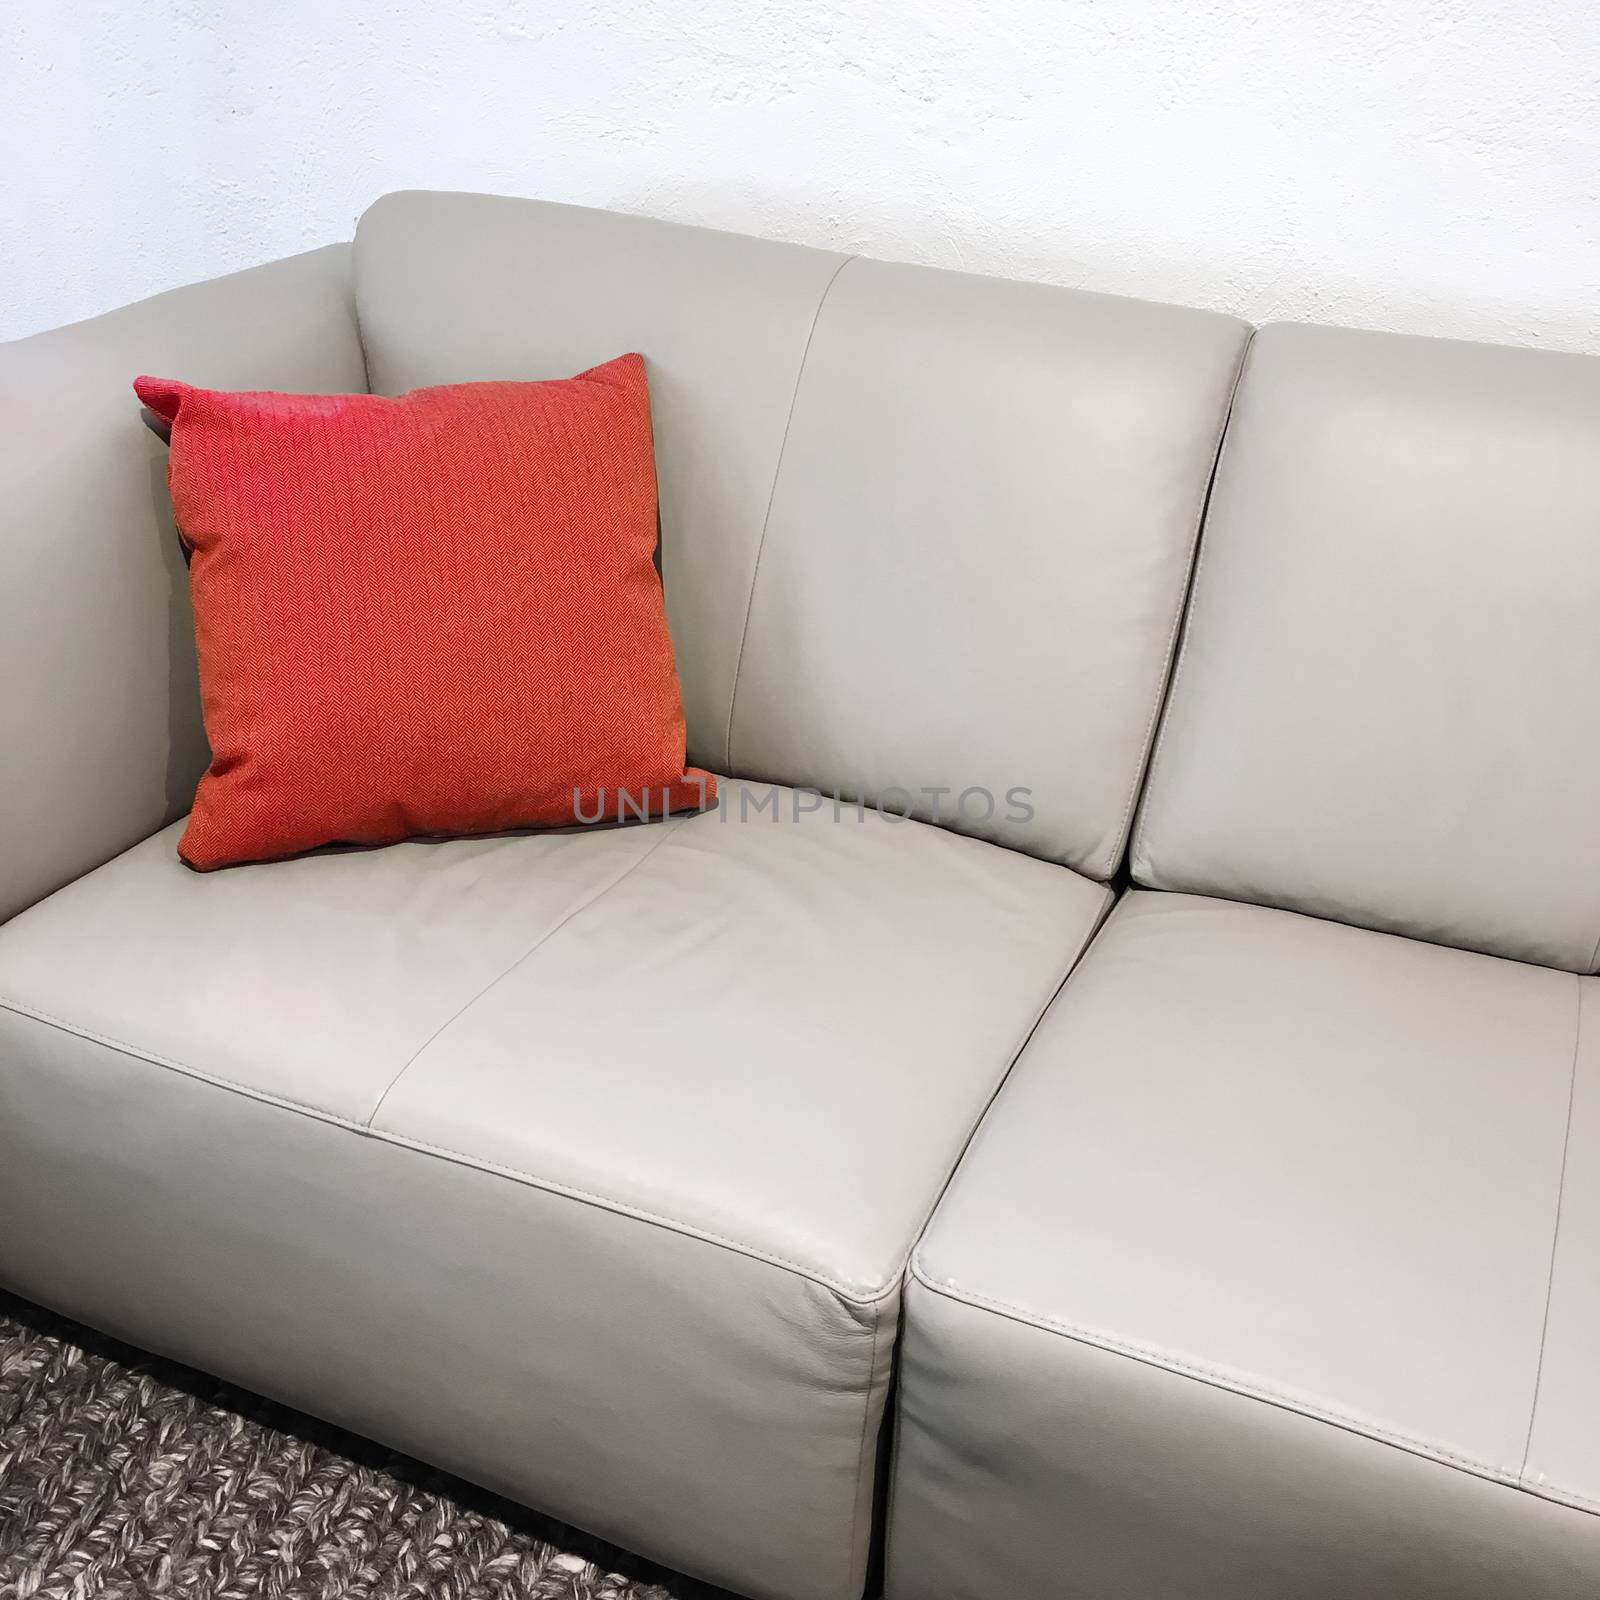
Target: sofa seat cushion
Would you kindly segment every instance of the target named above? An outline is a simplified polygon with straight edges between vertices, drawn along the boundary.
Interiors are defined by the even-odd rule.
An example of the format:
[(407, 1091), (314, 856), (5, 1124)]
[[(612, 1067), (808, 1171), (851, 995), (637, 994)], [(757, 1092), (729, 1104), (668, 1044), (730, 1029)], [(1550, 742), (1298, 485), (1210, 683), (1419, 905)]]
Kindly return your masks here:
[[(1130, 1596), (1580, 1596), (1600, 1583), (1600, 1399), (1591, 1368), (1600, 1328), (1593, 1262), (1600, 1258), (1600, 1001), (1594, 980), (1275, 911), (1183, 895), (1136, 892), (1121, 903), (1019, 1061), (918, 1248), (908, 1312), (890, 1559), (891, 1594)], [(1574, 1067), (1581, 1005), (1590, 1018)]]
[(0, 928), (0, 1277), (18, 1292), (391, 1443), (679, 1567), (756, 1595), (853, 1597), (864, 1575), (877, 1437), (906, 1255), (984, 1107), (1106, 906), (1107, 890), (1064, 869), (917, 823), (884, 818), (730, 783), (718, 810), (643, 827), (397, 845), (193, 875), (160, 834)]

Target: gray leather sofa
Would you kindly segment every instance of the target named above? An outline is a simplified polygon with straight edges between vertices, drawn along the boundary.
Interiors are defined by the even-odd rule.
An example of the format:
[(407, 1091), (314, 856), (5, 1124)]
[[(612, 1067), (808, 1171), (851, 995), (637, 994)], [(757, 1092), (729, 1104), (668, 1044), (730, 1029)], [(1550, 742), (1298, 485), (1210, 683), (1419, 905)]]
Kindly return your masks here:
[[(877, 262), (583, 209), (452, 194), (380, 200), (354, 240), (4, 347), (0, 655), (0, 1218), (0, 1282), (40, 1302), (390, 1443), (673, 1565), (760, 1598), (854, 1600), (881, 1538), (890, 1597), (1594, 1597), (1600, 1573), (1600, 361), (1298, 325), (1252, 330), (1214, 314)], [(657, 430), (664, 575), (696, 761), (730, 777), (718, 812), (645, 827), (409, 845), (195, 876), (176, 861), (173, 829), (204, 760), (181, 565), (164, 503), (162, 447), (140, 426), (127, 382), (147, 370), (213, 386), (390, 392), (452, 380), (562, 376), (631, 348), (649, 357)]]

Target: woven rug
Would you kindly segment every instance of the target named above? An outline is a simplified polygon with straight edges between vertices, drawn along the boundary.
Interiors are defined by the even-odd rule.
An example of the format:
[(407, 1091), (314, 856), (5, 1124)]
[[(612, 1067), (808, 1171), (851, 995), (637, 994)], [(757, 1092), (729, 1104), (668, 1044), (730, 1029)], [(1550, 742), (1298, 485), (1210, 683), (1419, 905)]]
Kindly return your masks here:
[(185, 1369), (124, 1347), (0, 1293), (0, 1600), (66, 1600), (153, 1595), (210, 1600), (250, 1597), (339, 1600), (703, 1600), (719, 1593), (670, 1574), (369, 1443)]

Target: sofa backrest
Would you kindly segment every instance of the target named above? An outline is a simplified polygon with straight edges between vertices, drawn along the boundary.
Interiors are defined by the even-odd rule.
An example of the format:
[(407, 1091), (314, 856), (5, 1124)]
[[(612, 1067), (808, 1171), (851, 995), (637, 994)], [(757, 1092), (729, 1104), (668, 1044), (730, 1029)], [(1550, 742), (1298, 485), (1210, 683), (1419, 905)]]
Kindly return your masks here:
[(1186, 630), (1133, 845), (1133, 876), (1144, 885), (1231, 896), (1583, 972), (1600, 957), (1600, 361), (1581, 356), (1307, 326), (1271, 326), (1256, 336), (1242, 377), (1208, 516)]
[(1210, 313), (873, 261), (583, 208), (467, 195), (408, 193), (384, 198), (360, 222), (355, 255), (357, 306), (371, 385), (379, 393), (469, 379), (561, 377), (632, 348), (648, 358), (656, 429), (664, 582), (683, 682), (692, 759), (719, 772), (840, 792), (1109, 877), (1120, 862), (1176, 635), (1199, 520), (1248, 328)]

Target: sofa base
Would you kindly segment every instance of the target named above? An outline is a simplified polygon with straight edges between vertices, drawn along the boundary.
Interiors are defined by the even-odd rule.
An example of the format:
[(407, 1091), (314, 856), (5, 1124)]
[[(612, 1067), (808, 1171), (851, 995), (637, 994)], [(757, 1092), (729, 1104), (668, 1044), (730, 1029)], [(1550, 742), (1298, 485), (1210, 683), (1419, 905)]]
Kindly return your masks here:
[(1267, 1596), (1318, 1600), (1593, 1600), (1600, 1563), (1600, 1519), (1330, 1424), (962, 1301), (916, 1280), (908, 1286), (886, 1600), (982, 1600), (1021, 1594), (1041, 1600), (1252, 1600)]
[[(0, 1014), (1, 1212), (9, 1219), (0, 1280), (23, 1297), (411, 1454), (669, 1566), (755, 1596), (854, 1600), (862, 1586), (874, 1480), (873, 1461), (889, 1369), (897, 1295), (863, 1306), (785, 1269), (653, 1224), (586, 1204), (216, 1087), (15, 1014)], [(711, 1311), (744, 1305), (738, 1320)]]

